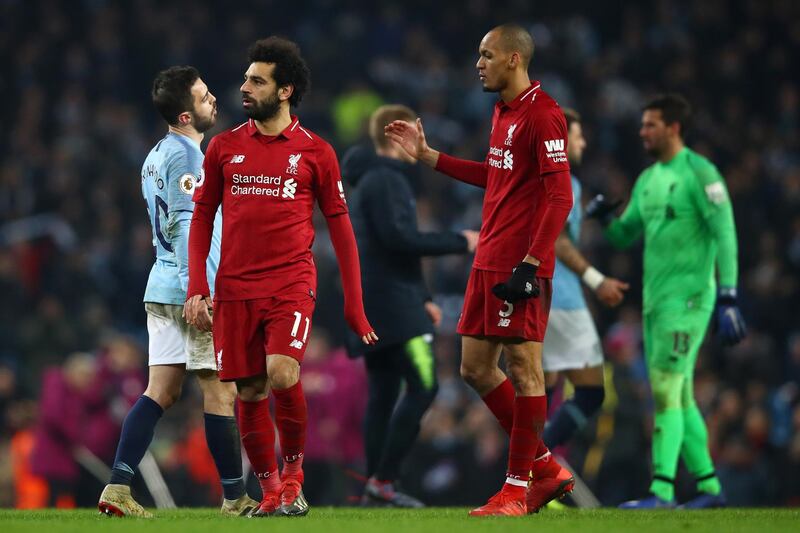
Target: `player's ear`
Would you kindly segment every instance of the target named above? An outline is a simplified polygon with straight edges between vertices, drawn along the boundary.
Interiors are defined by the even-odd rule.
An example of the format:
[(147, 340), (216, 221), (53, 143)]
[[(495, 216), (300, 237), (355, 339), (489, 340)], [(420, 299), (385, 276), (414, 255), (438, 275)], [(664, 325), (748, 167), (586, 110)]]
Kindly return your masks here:
[(191, 124), (192, 120), (191, 114), (188, 112), (184, 112), (178, 115), (178, 124), (181, 126), (185, 126)]
[(294, 89), (293, 85), (289, 84), (281, 87), (278, 90), (278, 96), (281, 101), (289, 100), (293, 93)]

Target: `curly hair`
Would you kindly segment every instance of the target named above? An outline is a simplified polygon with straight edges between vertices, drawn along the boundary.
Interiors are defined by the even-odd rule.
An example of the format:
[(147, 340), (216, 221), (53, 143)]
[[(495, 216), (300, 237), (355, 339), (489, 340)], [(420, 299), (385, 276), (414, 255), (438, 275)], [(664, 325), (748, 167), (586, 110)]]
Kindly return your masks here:
[(171, 125), (177, 125), (179, 115), (184, 112), (193, 111), (194, 103), (191, 88), (200, 76), (198, 70), (191, 66), (173, 66), (158, 73), (153, 83), (152, 92), (152, 101), (163, 118)]
[(290, 105), (294, 107), (298, 106), (303, 96), (310, 87), (310, 71), (300, 52), (298, 45), (290, 40), (275, 36), (271, 36), (257, 41), (250, 46), (248, 53), (250, 62), (258, 62), (273, 63), (275, 67), (273, 73), (273, 77), (278, 87), (293, 85), (293, 92), (289, 100)]

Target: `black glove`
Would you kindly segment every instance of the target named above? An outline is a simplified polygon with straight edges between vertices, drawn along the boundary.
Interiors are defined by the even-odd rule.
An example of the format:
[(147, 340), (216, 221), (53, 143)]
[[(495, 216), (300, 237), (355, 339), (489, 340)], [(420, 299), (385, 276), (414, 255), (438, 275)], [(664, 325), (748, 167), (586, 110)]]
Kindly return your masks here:
[(493, 294), (502, 300), (510, 302), (514, 302), (519, 300), (538, 297), (540, 293), (540, 289), (536, 275), (538, 266), (523, 261), (517, 265), (509, 279), (505, 282), (495, 285), (492, 289)]
[(614, 211), (623, 203), (621, 199), (614, 202), (607, 201), (603, 194), (598, 194), (586, 205), (585, 212), (587, 218), (596, 218), (603, 226), (607, 226), (614, 219)]
[(714, 332), (724, 345), (731, 346), (739, 343), (747, 335), (746, 326), (737, 303), (736, 290), (731, 288), (722, 288), (719, 290), (716, 307), (714, 326)]

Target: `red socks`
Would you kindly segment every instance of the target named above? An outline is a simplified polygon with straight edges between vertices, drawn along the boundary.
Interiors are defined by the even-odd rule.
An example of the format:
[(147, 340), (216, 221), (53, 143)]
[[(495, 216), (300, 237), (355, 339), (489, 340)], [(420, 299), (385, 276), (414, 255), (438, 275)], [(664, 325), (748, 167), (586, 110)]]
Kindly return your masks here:
[(516, 396), (513, 406), (513, 426), (511, 431), (507, 478), (507, 483), (517, 486), (527, 486), (534, 460), (541, 441), (540, 437), (546, 418), (546, 396)]
[(302, 476), (302, 468), (304, 447), (306, 434), (307, 408), (301, 383), (299, 380), (295, 385), (283, 390), (272, 389), (275, 400), (275, 415), (280, 441), (284, 465), (281, 477), (293, 477)]
[(511, 435), (514, 417), (515, 392), (510, 380), (507, 377), (501, 384), (482, 398), (484, 402), (496, 418), (507, 434)]
[(275, 440), (274, 426), (269, 411), (269, 402), (267, 398), (254, 402), (238, 401), (239, 423), (242, 442), (252, 466), (261, 486), (264, 495), (279, 492), (280, 488), (280, 480), (278, 475), (274, 444)]

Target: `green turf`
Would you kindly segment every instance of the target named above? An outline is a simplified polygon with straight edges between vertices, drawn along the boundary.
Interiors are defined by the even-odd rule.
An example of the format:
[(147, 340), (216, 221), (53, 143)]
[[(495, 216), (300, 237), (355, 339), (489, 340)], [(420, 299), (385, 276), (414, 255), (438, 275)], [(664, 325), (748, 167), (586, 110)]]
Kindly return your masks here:
[(431, 508), (417, 511), (345, 508), (313, 508), (306, 518), (271, 518), (265, 519), (223, 518), (211, 509), (191, 509), (156, 511), (156, 518), (151, 520), (107, 518), (92, 510), (60, 511), (0, 511), (0, 528), (5, 532), (59, 533), (71, 531), (92, 533), (96, 531), (142, 533), (165, 530), (169, 533), (282, 532), (347, 533), (404, 531), (446, 533), (467, 533), (472, 531), (588, 533), (598, 531), (620, 532), (633, 531), (638, 533), (688, 531), (728, 532), (755, 531), (762, 533), (800, 530), (800, 510), (778, 509), (737, 509), (685, 512), (676, 511), (626, 512), (611, 509), (587, 510), (545, 511), (537, 515), (519, 518), (483, 519), (469, 518), (465, 508)]

